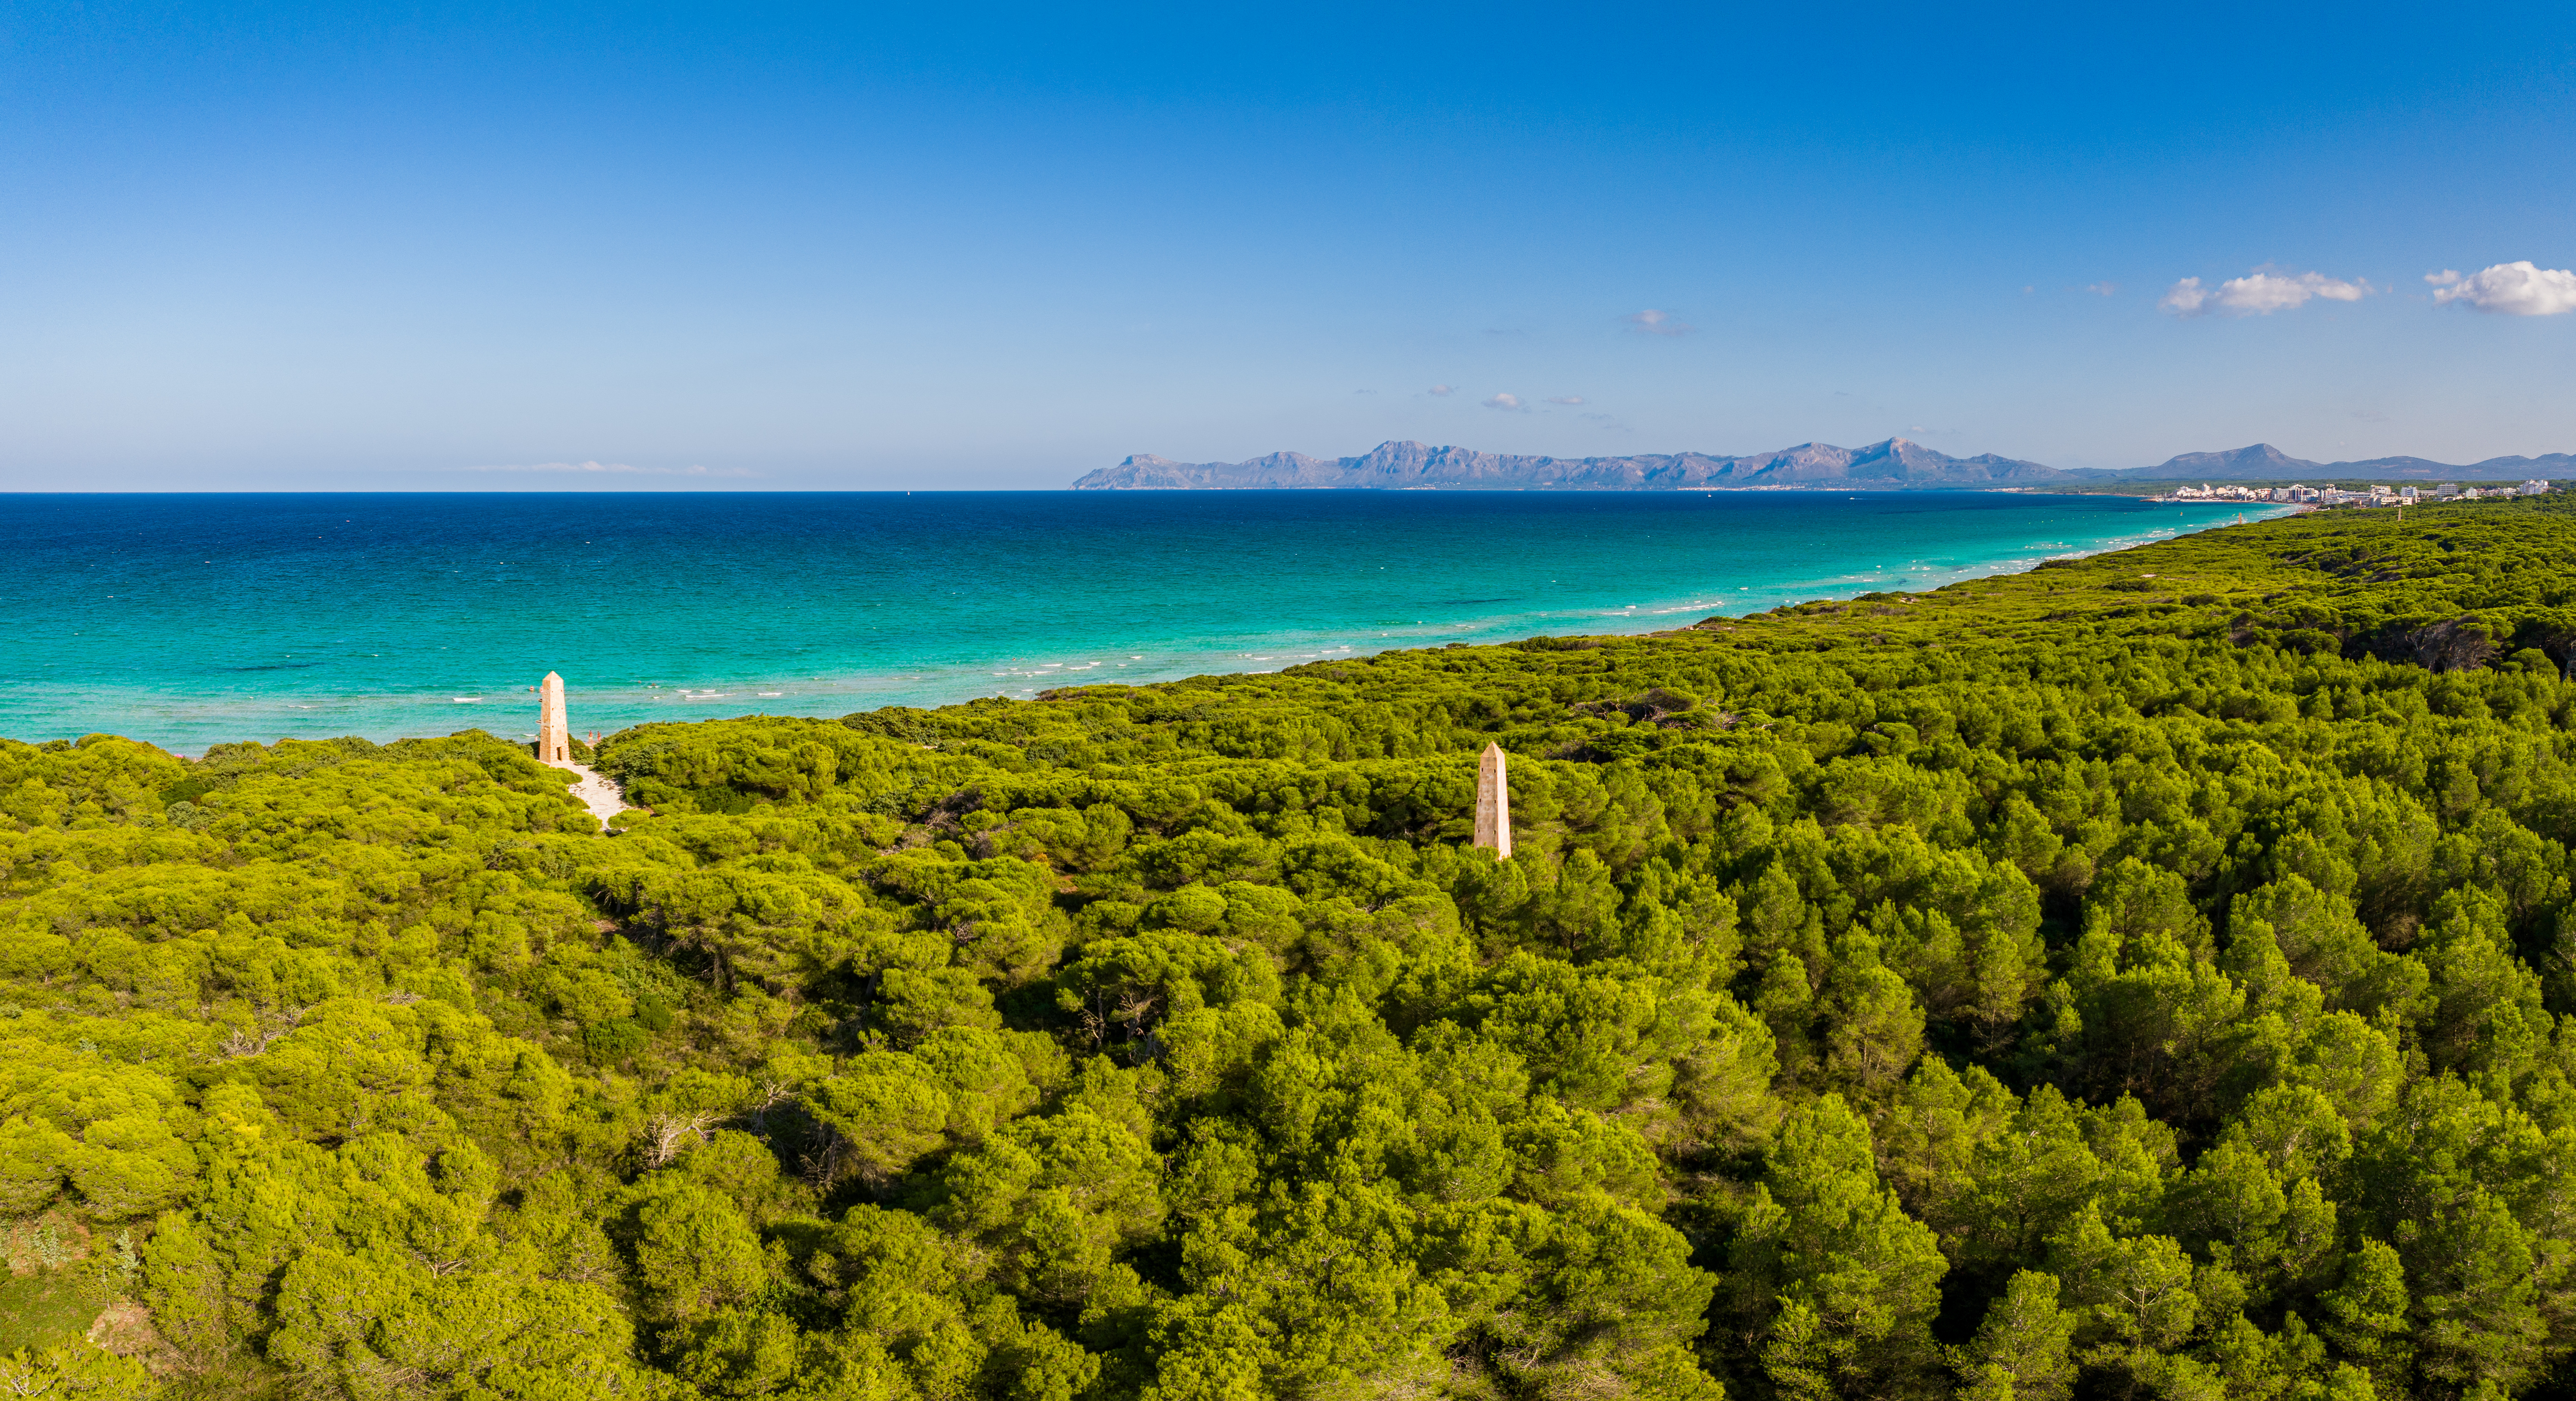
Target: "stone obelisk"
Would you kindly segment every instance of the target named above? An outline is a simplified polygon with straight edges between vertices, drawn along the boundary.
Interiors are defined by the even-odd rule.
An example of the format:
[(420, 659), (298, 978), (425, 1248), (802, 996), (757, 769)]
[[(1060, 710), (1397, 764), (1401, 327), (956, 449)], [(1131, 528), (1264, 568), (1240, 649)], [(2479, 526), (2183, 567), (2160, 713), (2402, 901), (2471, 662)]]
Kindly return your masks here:
[(1497, 744), (1489, 743), (1479, 758), (1473, 846), (1494, 851), (1500, 859), (1508, 859), (1512, 853), (1512, 831), (1508, 807), (1505, 756)]
[(541, 686), (541, 714), (535, 757), (549, 764), (569, 764), (571, 760), (564, 688), (559, 674), (549, 671)]

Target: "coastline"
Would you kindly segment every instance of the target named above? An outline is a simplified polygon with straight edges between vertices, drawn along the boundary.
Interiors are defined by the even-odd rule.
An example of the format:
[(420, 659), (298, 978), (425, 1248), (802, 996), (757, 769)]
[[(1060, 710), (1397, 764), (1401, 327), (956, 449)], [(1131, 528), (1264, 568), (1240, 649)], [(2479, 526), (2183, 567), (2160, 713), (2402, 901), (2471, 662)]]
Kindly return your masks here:
[[(892, 706), (932, 706), (1071, 684), (1268, 673), (1311, 660), (1544, 635), (1639, 635), (1809, 600), (1928, 589), (2224, 525), (2237, 506), (2182, 508), (2019, 493), (1125, 493), (1066, 496), (773, 501), (731, 496), (711, 531), (707, 503), (558, 502), (563, 520), (506, 518), (452, 508), (450, 531), (487, 533), (425, 562), (391, 538), (296, 543), (293, 517), (265, 537), (207, 546), (158, 575), (66, 551), (54, 575), (86, 586), (32, 599), (25, 574), (15, 612), (69, 618), (69, 632), (37, 638), (0, 677), (0, 734), (39, 740), (121, 732), (184, 753), (248, 738), (443, 735), (475, 727), (514, 741), (533, 726), (532, 676), (561, 670), (581, 729), (764, 714), (833, 717)], [(417, 534), (411, 515), (343, 498), (311, 513), (342, 533), (374, 507), (384, 536)], [(185, 619), (174, 635), (146, 607)], [(47, 673), (81, 675), (78, 686), (47, 684)], [(425, 599), (409, 611), (369, 599)]]

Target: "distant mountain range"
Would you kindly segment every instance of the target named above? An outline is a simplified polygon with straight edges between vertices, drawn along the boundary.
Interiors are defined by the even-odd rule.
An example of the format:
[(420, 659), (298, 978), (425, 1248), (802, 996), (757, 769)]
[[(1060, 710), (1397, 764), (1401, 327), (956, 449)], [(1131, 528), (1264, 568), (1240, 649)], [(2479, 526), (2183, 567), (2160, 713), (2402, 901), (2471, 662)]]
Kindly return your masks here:
[(2454, 467), (2408, 456), (2323, 464), (2289, 457), (2266, 443), (2230, 451), (2183, 454), (2151, 468), (2066, 470), (1990, 454), (1959, 459), (1899, 437), (1857, 449), (1814, 443), (1742, 457), (1692, 453), (1585, 458), (1503, 455), (1409, 441), (1387, 442), (1364, 456), (1324, 459), (1283, 451), (1238, 463), (1184, 463), (1144, 453), (1084, 476), (1072, 484), (1076, 490), (1317, 489), (1640, 490), (1709, 488), (1912, 489), (2039, 486), (2105, 479), (2174, 480), (2420, 479), (2521, 480), (2532, 477), (2576, 476), (2576, 456), (2507, 457)]
[(2295, 480), (2306, 478), (2521, 480), (2576, 476), (2576, 456), (2560, 452), (2537, 457), (2498, 457), (2467, 465), (2448, 465), (2417, 457), (2399, 456), (2322, 464), (2289, 456), (2267, 443), (2232, 450), (2181, 454), (2157, 466), (2091, 475), (2154, 480), (2216, 479), (2237, 480)]
[(1811, 443), (1764, 454), (1724, 457), (1695, 453), (1578, 459), (1494, 454), (1409, 441), (1389, 442), (1362, 457), (1319, 459), (1285, 451), (1239, 463), (1181, 463), (1150, 455), (1132, 456), (1117, 466), (1088, 474), (1073, 484), (1076, 489), (1340, 488), (1559, 489), (1662, 489), (1765, 486), (1886, 488), (2035, 485), (2071, 479), (2069, 472), (1989, 454), (1957, 459), (1899, 437), (1858, 450)]

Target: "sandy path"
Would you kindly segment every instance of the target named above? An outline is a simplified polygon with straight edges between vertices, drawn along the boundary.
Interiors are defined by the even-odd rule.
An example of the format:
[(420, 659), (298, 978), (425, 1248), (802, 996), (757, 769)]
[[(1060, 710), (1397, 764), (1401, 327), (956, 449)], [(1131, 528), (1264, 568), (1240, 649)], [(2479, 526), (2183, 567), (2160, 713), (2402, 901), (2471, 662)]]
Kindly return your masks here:
[(579, 781), (571, 787), (571, 794), (582, 802), (604, 825), (610, 817), (629, 808), (618, 785), (589, 767), (576, 763), (557, 763), (549, 765), (578, 775)]

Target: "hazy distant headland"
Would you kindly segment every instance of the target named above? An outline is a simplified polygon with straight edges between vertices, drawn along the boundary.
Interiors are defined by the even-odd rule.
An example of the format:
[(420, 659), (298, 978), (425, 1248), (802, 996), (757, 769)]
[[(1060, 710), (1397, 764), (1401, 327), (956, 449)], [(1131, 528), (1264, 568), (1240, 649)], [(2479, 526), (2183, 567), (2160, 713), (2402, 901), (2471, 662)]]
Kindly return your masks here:
[(1578, 458), (1497, 454), (1409, 441), (1386, 442), (1364, 456), (1322, 459), (1284, 451), (1238, 463), (1185, 463), (1143, 453), (1074, 481), (1076, 490), (1306, 489), (1628, 490), (1746, 488), (1797, 489), (1939, 489), (2066, 488), (2117, 481), (2359, 479), (2404, 480), (2507, 480), (2576, 476), (2576, 456), (2501, 457), (2466, 465), (2447, 465), (2409, 456), (2321, 464), (2289, 456), (2265, 443), (2228, 451), (2181, 454), (2157, 465), (2132, 469), (2062, 469), (1992, 454), (1956, 458), (1900, 437), (1857, 449), (1814, 443), (1740, 457), (1690, 453)]

